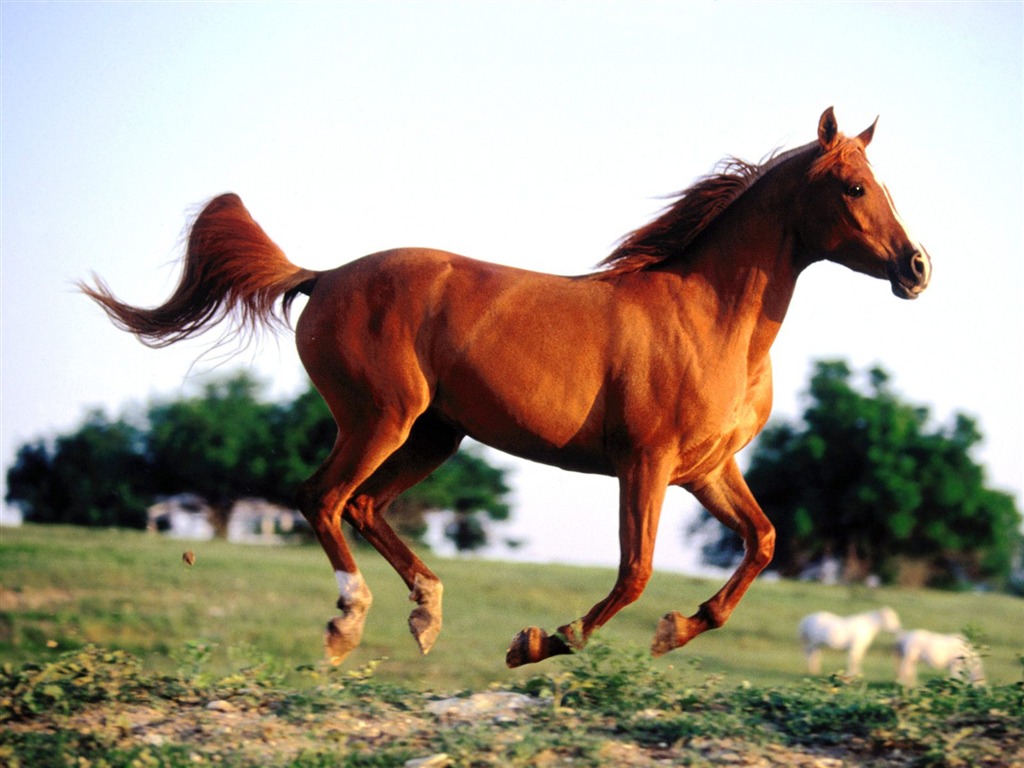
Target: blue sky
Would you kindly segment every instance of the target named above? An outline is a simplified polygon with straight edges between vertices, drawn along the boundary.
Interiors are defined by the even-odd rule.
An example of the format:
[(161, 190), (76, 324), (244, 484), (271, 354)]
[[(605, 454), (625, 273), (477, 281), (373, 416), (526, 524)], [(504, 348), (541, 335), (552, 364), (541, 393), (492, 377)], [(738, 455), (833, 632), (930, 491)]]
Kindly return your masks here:
[[(216, 358), (191, 367), (203, 343), (153, 352), (117, 330), (70, 285), (95, 270), (127, 301), (155, 305), (173, 288), (181, 230), (192, 207), (222, 191), (235, 191), (296, 264), (323, 269), (393, 245), (429, 245), (511, 265), (562, 273), (584, 273), (663, 205), (660, 196), (682, 189), (728, 154), (751, 160), (812, 140), (821, 110), (833, 104), (843, 131), (858, 132), (881, 115), (870, 155), (909, 224), (935, 260), (932, 287), (918, 302), (899, 302), (884, 284), (824, 263), (805, 272), (774, 352), (777, 417), (794, 417), (814, 358), (843, 357), (859, 368), (881, 364), (906, 400), (927, 405), (941, 423), (960, 410), (977, 418), (987, 441), (979, 454), (994, 485), (1022, 497), (1024, 462), (1024, 315), (1022, 3), (440, 2), (396, 3), (40, 3), (2, 2), (0, 221), (2, 313), (0, 458), (6, 471), (18, 444), (76, 426), (88, 408), (141, 409), (152, 398), (187, 394)], [(493, 460), (513, 469), (516, 504), (512, 535), (528, 539), (533, 557), (611, 562), (616, 552), (614, 482), (552, 471), (496, 455)], [(305, 384), (289, 335), (228, 360), (221, 371), (247, 365), (285, 397)], [(692, 503), (682, 491), (668, 495), (657, 563), (672, 568), (686, 558), (677, 523)]]

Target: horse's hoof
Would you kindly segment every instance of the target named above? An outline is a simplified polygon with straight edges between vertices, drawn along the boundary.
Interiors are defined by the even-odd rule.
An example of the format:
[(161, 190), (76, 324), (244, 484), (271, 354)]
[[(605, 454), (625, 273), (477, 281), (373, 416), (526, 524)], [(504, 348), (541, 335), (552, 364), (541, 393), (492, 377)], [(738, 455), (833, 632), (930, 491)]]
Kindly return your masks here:
[(410, 615), (408, 624), (423, 656), (430, 652), (441, 630), (441, 621), (430, 616), (428, 612), (421, 608), (416, 608)]
[(355, 626), (351, 617), (344, 616), (335, 618), (327, 623), (324, 638), (326, 656), (331, 664), (336, 666), (342, 663), (347, 656), (360, 644), (362, 632), (362, 625)]
[(686, 620), (679, 612), (671, 612), (662, 617), (659, 621), (651, 647), (651, 652), (654, 657), (658, 657), (678, 647), (677, 640), (680, 634), (681, 624)]
[(433, 580), (429, 580), (417, 575), (415, 580), (414, 587), (410, 595), (410, 600), (417, 602), (419, 606), (411, 612), (409, 619), (409, 627), (420, 648), (422, 654), (426, 655), (432, 648), (442, 628), (442, 613), (441, 604), (443, 589), (441, 582)]
[(558, 636), (550, 636), (543, 630), (536, 627), (529, 627), (518, 633), (511, 643), (506, 655), (506, 665), (510, 668), (514, 668), (530, 663), (536, 663), (552, 656), (572, 653), (572, 649)]
[(546, 632), (536, 627), (530, 627), (523, 630), (515, 636), (506, 654), (506, 665), (510, 668), (516, 668), (528, 663), (534, 663), (545, 658), (544, 651), (544, 646), (548, 636)]
[(651, 652), (654, 657), (659, 657), (668, 652), (684, 645), (707, 628), (706, 624), (700, 617), (685, 617), (678, 612), (670, 612), (662, 617), (658, 624), (651, 647)]

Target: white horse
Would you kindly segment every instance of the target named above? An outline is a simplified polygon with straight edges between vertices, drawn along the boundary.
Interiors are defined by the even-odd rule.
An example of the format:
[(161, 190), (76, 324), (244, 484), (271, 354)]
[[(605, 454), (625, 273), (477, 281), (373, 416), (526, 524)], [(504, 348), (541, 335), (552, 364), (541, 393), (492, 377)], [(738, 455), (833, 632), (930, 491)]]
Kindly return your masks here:
[(822, 646), (848, 651), (847, 676), (855, 676), (861, 673), (861, 663), (868, 648), (880, 630), (895, 633), (901, 629), (898, 615), (890, 608), (886, 607), (877, 610), (846, 617), (842, 617), (829, 612), (818, 612), (806, 616), (799, 625), (799, 632), (810, 672), (817, 675), (820, 671)]
[(984, 683), (984, 673), (980, 657), (976, 651), (962, 634), (941, 634), (919, 629), (906, 632), (897, 637), (896, 650), (899, 661), (897, 677), (901, 684), (909, 686), (916, 684), (916, 670), (919, 659), (935, 669), (944, 669), (953, 677), (966, 678), (972, 683)]

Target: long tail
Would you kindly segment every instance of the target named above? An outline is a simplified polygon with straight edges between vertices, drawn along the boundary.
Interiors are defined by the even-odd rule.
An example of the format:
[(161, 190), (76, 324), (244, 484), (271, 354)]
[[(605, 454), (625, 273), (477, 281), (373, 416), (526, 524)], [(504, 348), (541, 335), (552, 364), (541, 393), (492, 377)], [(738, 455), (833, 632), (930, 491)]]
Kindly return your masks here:
[[(212, 199), (198, 215), (191, 228), (180, 281), (171, 297), (161, 306), (149, 309), (135, 307), (118, 301), (103, 280), (94, 275), (95, 285), (78, 283), (79, 289), (98, 303), (118, 327), (134, 334), (147, 346), (163, 347), (201, 334), (224, 320), (231, 320), (235, 334), (253, 334), (262, 326), (285, 326), (291, 303), (299, 293), (309, 293), (319, 274), (293, 265), (253, 219), (236, 194), (225, 194)], [(276, 309), (277, 299), (282, 299), (280, 313)]]

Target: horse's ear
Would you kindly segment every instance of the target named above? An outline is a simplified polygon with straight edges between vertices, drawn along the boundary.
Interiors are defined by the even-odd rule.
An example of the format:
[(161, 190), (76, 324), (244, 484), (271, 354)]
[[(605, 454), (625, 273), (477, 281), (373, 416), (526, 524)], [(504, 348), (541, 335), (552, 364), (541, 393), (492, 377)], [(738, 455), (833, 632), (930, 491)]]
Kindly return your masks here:
[(876, 117), (875, 121), (858, 136), (864, 146), (867, 147), (870, 143), (873, 137), (873, 134), (878, 121), (878, 117)]
[(832, 147), (838, 134), (838, 127), (836, 119), (834, 115), (833, 107), (829, 107), (820, 117), (818, 129), (818, 140), (822, 149), (826, 150)]

